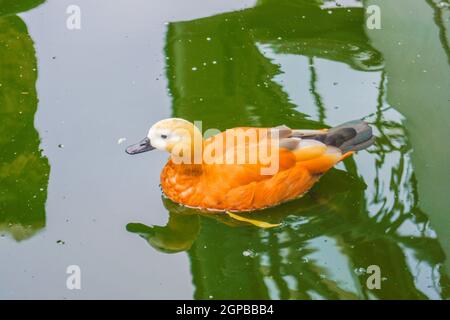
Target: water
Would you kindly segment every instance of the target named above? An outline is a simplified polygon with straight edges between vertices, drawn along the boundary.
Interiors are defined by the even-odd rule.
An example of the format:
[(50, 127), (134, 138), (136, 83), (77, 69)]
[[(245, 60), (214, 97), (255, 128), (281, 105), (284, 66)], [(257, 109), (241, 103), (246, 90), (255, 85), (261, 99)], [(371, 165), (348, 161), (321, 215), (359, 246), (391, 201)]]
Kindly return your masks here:
[[(314, 299), (445, 299), (450, 297), (450, 217), (448, 149), (446, 139), (450, 134), (449, 9), (440, 1), (410, 0), (344, 1), (315, 4), (308, 1), (197, 1), (193, 4), (180, 0), (155, 3), (142, 0), (78, 1), (82, 14), (82, 30), (66, 29), (66, 10), (72, 1), (25, 0), (21, 3), (0, 0), (0, 298), (183, 298), (210, 299), (233, 298)], [(160, 196), (159, 173), (168, 156), (157, 151), (132, 158), (124, 154), (124, 146), (142, 138), (153, 122), (171, 116), (203, 121), (204, 128), (287, 125), (294, 128), (320, 128), (363, 117), (374, 126), (378, 139), (376, 145), (334, 168), (302, 199), (247, 217), (280, 226), (265, 229), (224, 215), (209, 215), (179, 206)], [(382, 29), (369, 31), (365, 26), (364, 8), (374, 3), (381, 7)], [(81, 267), (82, 290), (67, 290), (67, 266), (77, 265)], [(368, 289), (366, 271), (371, 264), (381, 267), (381, 289)]]

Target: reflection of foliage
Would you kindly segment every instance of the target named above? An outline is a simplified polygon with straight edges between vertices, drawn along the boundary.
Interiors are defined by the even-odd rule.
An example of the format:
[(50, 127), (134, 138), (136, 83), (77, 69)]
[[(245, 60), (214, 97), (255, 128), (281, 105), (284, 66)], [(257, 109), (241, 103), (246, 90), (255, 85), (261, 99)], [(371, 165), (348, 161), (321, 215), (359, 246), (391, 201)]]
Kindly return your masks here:
[[(324, 125), (306, 119), (307, 115), (297, 112), (280, 85), (273, 81), (274, 76), (281, 72), (278, 66), (265, 57), (257, 43), (269, 43), (279, 52), (319, 57), (344, 62), (358, 70), (370, 70), (380, 68), (381, 58), (378, 52), (370, 47), (362, 27), (363, 9), (354, 9), (349, 12), (341, 8), (331, 15), (316, 7), (298, 2), (295, 6), (279, 5), (263, 5), (250, 9), (187, 22), (179, 22), (169, 25), (166, 48), (168, 59), (167, 75), (169, 80), (170, 91), (173, 96), (174, 115), (191, 120), (202, 119), (203, 125), (223, 129), (237, 125), (248, 125), (269, 126), (281, 123), (289, 124), (293, 127), (320, 127)], [(309, 18), (302, 19), (303, 14)]]
[(0, 0), (0, 16), (3, 16), (15, 14), (27, 11), (45, 2), (45, 0), (19, 0), (21, 1), (13, 0)]
[(427, 2), (434, 11), (434, 18), (436, 25), (439, 29), (439, 35), (442, 47), (445, 51), (450, 65), (450, 36), (449, 31), (450, 25), (445, 23), (444, 21), (448, 21), (450, 18), (450, 10), (448, 10), (448, 6), (449, 6), (448, 2), (433, 0), (427, 0)]
[[(32, 41), (28, 34), (26, 26), (19, 17), (12, 15), (0, 17), (0, 114), (2, 121), (0, 129), (0, 230), (6, 229), (17, 241), (26, 238), (45, 225), (45, 207), (49, 169), (47, 159), (42, 156), (39, 147), (39, 137), (34, 127), (34, 116), (37, 106), (37, 98), (35, 86), (37, 75), (36, 59)], [(16, 1), (0, 1), (1, 13), (12, 13), (42, 2), (43, 1), (25, 1), (15, 6)]]
[[(383, 74), (374, 126), (379, 137), (368, 157), (373, 163), (375, 173), (359, 171), (354, 160), (348, 158), (344, 164), (347, 171), (331, 170), (304, 198), (246, 216), (273, 223), (284, 222), (281, 227), (261, 230), (223, 215), (200, 212), (165, 201), (170, 214), (169, 224), (159, 238), (154, 232), (145, 233), (146, 239), (160, 250), (167, 238), (170, 248), (186, 248), (191, 259), (193, 280), (196, 287), (195, 298), (226, 298), (339, 299), (398, 298), (424, 299), (429, 297), (448, 298), (449, 281), (439, 266), (445, 258), (439, 243), (429, 226), (427, 216), (419, 210), (415, 179), (409, 160), (410, 149), (403, 126), (395, 113), (383, 112), (385, 79)], [(284, 2), (261, 0), (255, 8), (191, 21), (170, 24), (167, 36), (167, 48), (169, 88), (172, 95), (174, 116), (195, 120), (201, 119), (206, 127), (224, 128), (242, 125), (265, 126), (284, 124), (295, 128), (324, 126), (307, 119), (308, 115), (295, 111), (281, 85), (272, 80), (281, 70), (260, 52), (257, 43), (269, 44), (275, 52), (302, 55), (312, 60), (317, 57), (345, 63), (356, 71), (366, 72), (380, 69), (382, 62), (380, 54), (371, 47), (363, 31), (363, 9), (335, 10), (329, 15), (312, 3), (303, 1)], [(365, 282), (368, 276), (354, 271), (372, 264), (380, 265), (384, 279), (381, 290), (368, 290)], [(190, 233), (187, 221), (179, 244), (173, 244), (173, 238), (165, 234), (180, 217), (196, 220)], [(314, 87), (317, 75), (311, 62), (310, 65), (313, 93), (322, 121), (327, 111)], [(424, 271), (437, 279), (424, 281), (417, 279)], [(365, 174), (368, 188), (359, 174)]]

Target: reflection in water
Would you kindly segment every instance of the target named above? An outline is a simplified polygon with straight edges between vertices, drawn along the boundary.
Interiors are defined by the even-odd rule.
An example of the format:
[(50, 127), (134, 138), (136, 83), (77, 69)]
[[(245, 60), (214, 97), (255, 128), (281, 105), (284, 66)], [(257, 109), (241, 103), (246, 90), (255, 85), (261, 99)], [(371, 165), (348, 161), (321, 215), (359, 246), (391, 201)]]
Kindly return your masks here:
[[(420, 210), (416, 179), (411, 162), (411, 149), (401, 115), (386, 102), (387, 78), (380, 53), (370, 45), (364, 30), (364, 8), (339, 8), (323, 10), (307, 1), (259, 1), (255, 8), (191, 21), (170, 23), (167, 35), (167, 71), (170, 92), (173, 98), (173, 116), (203, 121), (203, 126), (223, 129), (238, 126), (270, 126), (285, 124), (291, 127), (323, 127), (346, 112), (346, 118), (358, 113), (362, 106), (374, 106), (364, 114), (376, 128), (378, 139), (375, 147), (345, 162), (340, 171), (333, 168), (304, 198), (258, 213), (257, 219), (274, 223), (282, 222), (282, 226), (271, 229), (259, 229), (244, 222), (236, 221), (225, 215), (209, 214), (185, 208), (164, 199), (165, 206), (171, 214), (166, 227), (149, 227), (139, 224), (129, 224), (127, 230), (141, 234), (154, 248), (168, 252), (187, 251), (191, 260), (196, 299), (218, 298), (344, 299), (393, 298), (406, 299), (446, 298), (450, 297), (448, 277), (442, 267), (445, 256), (427, 215)], [(333, 81), (335, 75), (319, 67), (324, 62), (343, 69), (350, 80), (363, 79), (364, 100), (346, 99), (346, 110), (338, 110), (328, 102), (348, 96), (357, 97), (351, 91), (332, 96), (334, 91), (325, 89), (327, 80)], [(383, 278), (381, 290), (367, 290), (365, 268), (373, 264), (380, 266)], [(312, 100), (318, 116), (315, 121), (310, 110), (295, 100), (300, 91), (300, 95)], [(283, 65), (292, 59), (300, 63), (293, 79)], [(375, 92), (373, 100), (367, 101), (370, 92)], [(304, 88), (298, 83), (309, 83)], [(374, 74), (378, 81), (373, 83)]]
[(18, 241), (28, 238), (45, 225), (45, 207), (49, 170), (49, 165), (47, 159), (43, 157), (39, 148), (40, 139), (34, 125), (34, 117), (37, 107), (37, 96), (35, 86), (37, 74), (36, 58), (32, 40), (23, 21), (14, 14), (35, 7), (44, 1), (0, 1), (0, 115), (1, 119), (0, 136), (0, 235), (9, 234)]
[[(450, 257), (450, 235), (448, 231), (450, 227), (448, 187), (450, 180), (450, 172), (448, 168), (448, 149), (442, 147), (441, 137), (450, 136), (450, 111), (448, 107), (450, 99), (450, 72), (448, 44), (448, 35), (450, 10), (437, 1), (401, 0), (397, 3), (400, 8), (408, 7), (408, 14), (399, 19), (392, 2), (384, 0), (376, 0), (384, 13), (384, 26), (380, 32), (368, 32), (374, 45), (382, 52), (386, 60), (385, 69), (387, 78), (386, 91), (386, 101), (402, 113), (403, 118), (403, 131), (408, 137), (408, 150), (401, 148), (405, 157), (405, 167), (401, 167), (397, 175), (402, 171), (412, 176), (415, 186), (413, 191), (415, 201), (408, 201), (414, 208), (423, 210), (429, 219), (425, 219), (420, 225), (421, 229), (415, 232), (419, 234), (429, 231), (429, 236), (437, 237), (446, 256)], [(444, 261), (447, 273), (450, 272), (450, 258)], [(402, 133), (391, 125), (390, 132)], [(444, 16), (447, 23), (441, 23)], [(427, 224), (431, 225), (433, 231), (429, 228)]]

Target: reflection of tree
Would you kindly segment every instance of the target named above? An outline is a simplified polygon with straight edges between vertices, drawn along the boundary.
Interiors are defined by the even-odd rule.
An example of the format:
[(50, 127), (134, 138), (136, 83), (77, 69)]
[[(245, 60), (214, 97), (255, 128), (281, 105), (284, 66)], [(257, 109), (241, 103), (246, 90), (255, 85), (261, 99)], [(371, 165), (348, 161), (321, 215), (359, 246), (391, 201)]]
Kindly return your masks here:
[[(307, 5), (300, 2), (293, 5), (272, 5), (266, 4), (250, 9), (187, 22), (179, 22), (169, 25), (166, 48), (170, 91), (173, 96), (174, 112), (177, 116), (192, 120), (202, 119), (205, 126), (223, 129), (237, 124), (268, 126), (280, 123), (289, 123), (294, 127), (319, 127), (324, 125), (306, 119), (306, 115), (296, 111), (281, 86), (273, 81), (274, 76), (280, 73), (280, 69), (264, 56), (258, 43), (268, 43), (279, 52), (318, 57), (343, 62), (358, 70), (380, 69), (381, 58), (378, 52), (371, 48), (362, 28), (363, 14), (362, 9), (354, 9), (349, 12), (345, 9), (338, 9), (331, 15), (315, 6)], [(214, 114), (221, 114), (220, 119)]]
[(48, 162), (39, 149), (39, 137), (34, 125), (34, 117), (37, 107), (37, 96), (35, 86), (37, 75), (36, 59), (32, 41), (28, 34), (25, 24), (15, 13), (30, 9), (44, 1), (8, 1), (2, 0), (0, 5), (0, 114), (2, 121), (0, 132), (0, 233), (9, 232), (17, 241), (28, 237), (45, 225), (45, 207), (49, 169)]
[[(432, 270), (439, 270), (435, 293), (442, 298), (449, 297), (447, 276), (438, 269), (444, 258), (438, 242), (427, 225), (428, 217), (419, 210), (414, 176), (408, 158), (410, 150), (400, 121), (384, 116), (383, 109), (385, 79), (383, 75), (380, 87), (379, 107), (373, 123), (380, 137), (371, 152), (375, 173), (371, 186), (373, 193), (366, 189), (353, 159), (345, 161), (346, 172), (332, 169), (304, 198), (247, 216), (266, 221), (284, 223), (278, 228), (263, 230), (232, 220), (226, 215), (213, 215), (184, 208), (165, 200), (165, 204), (170, 213), (169, 223), (159, 237), (154, 227), (131, 224), (128, 230), (139, 233), (158, 249), (173, 252), (187, 249), (192, 265), (193, 282), (196, 288), (195, 298), (275, 298), (290, 299), (427, 298), (422, 283), (418, 283), (418, 271), (411, 267), (411, 261)], [(283, 124), (293, 127), (322, 127), (324, 123), (314, 123), (304, 114), (295, 111), (281, 85), (272, 80), (281, 70), (262, 54), (260, 44), (269, 44), (275, 52), (307, 56), (311, 60), (315, 57), (341, 62), (360, 72), (380, 70), (382, 63), (380, 54), (371, 47), (363, 31), (363, 9), (333, 9), (332, 15), (305, 1), (276, 2), (265, 0), (254, 8), (192, 21), (171, 23), (167, 35), (167, 71), (170, 91), (173, 97), (173, 115), (191, 120), (202, 120), (204, 127), (227, 128), (241, 125), (268, 126)], [(384, 278), (382, 290), (367, 290), (365, 283), (367, 276), (355, 274), (354, 269), (379, 264)], [(320, 261), (320, 256), (329, 254), (330, 246), (345, 264), (338, 266)], [(312, 74), (313, 89), (321, 116), (321, 121), (325, 119), (326, 108), (314, 86), (316, 74)], [(170, 237), (165, 233), (175, 229), (184, 231), (177, 238), (175, 230)], [(416, 235), (411, 229), (423, 230)], [(334, 241), (329, 247), (324, 241)]]
[(439, 29), (439, 36), (441, 43), (442, 47), (445, 51), (450, 64), (450, 37), (449, 30), (450, 26), (443, 21), (450, 19), (450, 14), (448, 8), (448, 3), (441, 1), (431, 0), (427, 0), (427, 2), (432, 8), (434, 12), (434, 18), (436, 25)]

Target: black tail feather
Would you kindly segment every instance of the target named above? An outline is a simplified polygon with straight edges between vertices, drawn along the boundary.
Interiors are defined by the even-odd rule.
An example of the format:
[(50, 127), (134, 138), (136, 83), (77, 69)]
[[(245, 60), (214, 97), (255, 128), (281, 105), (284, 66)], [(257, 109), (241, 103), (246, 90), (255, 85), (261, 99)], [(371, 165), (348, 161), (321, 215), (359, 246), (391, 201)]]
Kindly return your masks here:
[(358, 151), (367, 148), (373, 144), (375, 140), (372, 132), (372, 128), (365, 122), (361, 120), (354, 120), (329, 129), (325, 135), (318, 135), (313, 138), (328, 145), (337, 147), (344, 153), (351, 151)]

